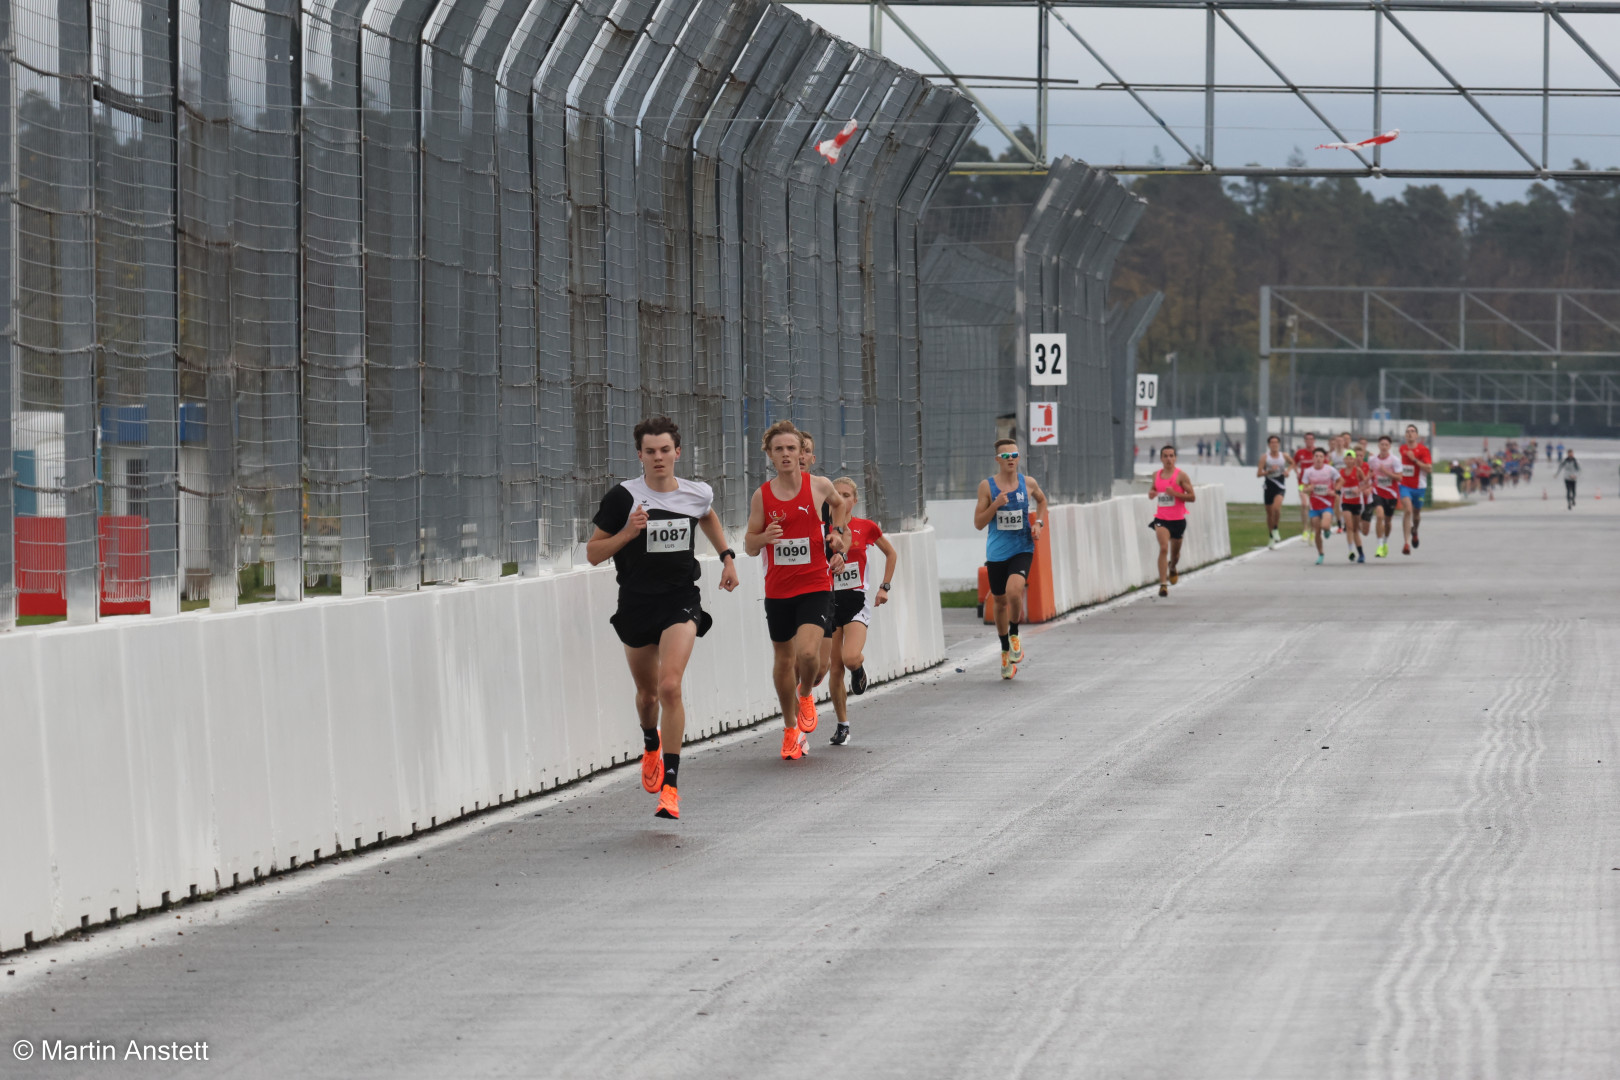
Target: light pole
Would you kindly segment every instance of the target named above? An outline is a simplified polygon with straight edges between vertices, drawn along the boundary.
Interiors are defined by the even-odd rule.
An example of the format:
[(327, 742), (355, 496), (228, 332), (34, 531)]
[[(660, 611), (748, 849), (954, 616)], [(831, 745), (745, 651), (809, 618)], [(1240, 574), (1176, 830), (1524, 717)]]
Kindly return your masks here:
[(1177, 423), (1180, 405), (1179, 400), (1179, 381), (1176, 376), (1177, 352), (1171, 352), (1166, 354), (1165, 358), (1171, 369), (1171, 380), (1174, 392), (1174, 397), (1172, 401), (1172, 426), (1171, 445), (1175, 447), (1179, 456), (1179, 446), (1177, 440)]
[(1552, 399), (1552, 409), (1550, 421), (1555, 430), (1559, 422), (1558, 401), (1557, 382), (1558, 362), (1554, 360), (1550, 362), (1553, 375), (1552, 384), (1553, 388)]
[(1298, 314), (1289, 314), (1284, 321), (1289, 331), (1290, 345), (1290, 358), (1289, 381), (1290, 390), (1288, 411), (1289, 415), (1288, 431), (1289, 437), (1288, 442), (1291, 450), (1295, 439), (1297, 395), (1296, 375), (1298, 330)]

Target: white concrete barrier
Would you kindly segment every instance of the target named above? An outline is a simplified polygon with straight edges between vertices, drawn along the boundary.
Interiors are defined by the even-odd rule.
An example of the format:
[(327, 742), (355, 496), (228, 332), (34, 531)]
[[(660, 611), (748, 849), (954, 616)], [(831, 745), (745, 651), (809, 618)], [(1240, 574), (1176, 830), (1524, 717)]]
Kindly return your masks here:
[[(641, 745), (622, 648), (608, 622), (617, 598), (610, 566), (533, 578), (433, 588), (407, 594), (245, 606), (232, 614), (112, 619), (90, 627), (46, 627), (0, 635), (0, 743), (6, 766), (0, 801), (0, 951), (187, 898), (354, 847), (403, 835), (639, 757)], [(741, 587), (722, 594), (711, 557), (701, 586), (715, 625), (695, 650), (686, 681), (689, 739), (760, 721), (776, 713), (760, 560), (740, 560)], [(875, 682), (931, 666), (945, 657), (934, 531), (889, 534), (902, 560), (890, 599), (873, 617), (866, 667)], [(871, 580), (884, 580), (883, 557), (874, 551)]]

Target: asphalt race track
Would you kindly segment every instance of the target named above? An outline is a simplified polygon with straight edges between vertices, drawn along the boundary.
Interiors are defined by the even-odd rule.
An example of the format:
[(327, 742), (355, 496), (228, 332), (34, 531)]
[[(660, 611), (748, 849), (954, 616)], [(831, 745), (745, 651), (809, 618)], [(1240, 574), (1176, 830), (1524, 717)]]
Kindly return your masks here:
[(780, 762), (774, 723), (692, 753), (682, 768), (683, 821), (659, 822), (632, 769), (407, 844), (12, 959), (0, 981), (0, 1034), (12, 1040), (209, 1042), (208, 1064), (16, 1063), (4, 1049), (4, 1076), (916, 1078), (1602, 1078), (1620, 1075), (1620, 749), (1615, 706), (1620, 638), (1620, 498), (1544, 501), (1533, 491), (1427, 517), (1418, 553), (1350, 566), (1338, 537), (1320, 568), (1298, 543), (1186, 577), (1165, 601), (1147, 595), (1025, 634), (1028, 661), (1014, 683), (999, 680), (988, 633), (956, 646), (948, 666), (857, 700), (854, 746), (830, 749), (830, 708), (804, 762)]

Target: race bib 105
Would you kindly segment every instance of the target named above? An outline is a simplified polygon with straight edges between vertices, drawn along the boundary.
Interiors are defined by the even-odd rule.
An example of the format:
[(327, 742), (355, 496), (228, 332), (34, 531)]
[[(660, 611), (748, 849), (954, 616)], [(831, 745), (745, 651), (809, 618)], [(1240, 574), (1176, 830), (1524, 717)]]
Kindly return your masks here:
[(834, 577), (834, 590), (861, 589), (862, 585), (860, 567), (855, 564), (846, 564)]
[(646, 529), (646, 548), (649, 553), (659, 554), (672, 553), (683, 553), (691, 551), (691, 518), (674, 518), (649, 520)]

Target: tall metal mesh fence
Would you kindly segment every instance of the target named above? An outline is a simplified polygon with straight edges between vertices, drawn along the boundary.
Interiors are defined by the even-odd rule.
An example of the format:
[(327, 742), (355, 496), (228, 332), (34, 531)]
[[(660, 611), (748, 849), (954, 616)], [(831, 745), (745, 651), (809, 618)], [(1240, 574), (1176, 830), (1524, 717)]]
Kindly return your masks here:
[[(1147, 205), (1109, 174), (1065, 157), (1054, 163), (1037, 201), (1027, 208), (1010, 205), (939, 208), (928, 221), (928, 240), (920, 264), (921, 339), (923, 483), (928, 498), (969, 498), (990, 468), (993, 439), (1010, 434), (1025, 444), (1024, 468), (1055, 500), (1090, 501), (1108, 496), (1126, 450), (1118, 431), (1131, 429), (1130, 400), (1122, 391), (1131, 378), (1127, 357), (1158, 308), (1133, 307), (1114, 314), (1123, 326), (1113, 327), (1106, 296), (1115, 258)], [(1067, 384), (1031, 387), (1027, 352), (1030, 333), (1067, 334)], [(1056, 403), (1057, 445), (1028, 445), (1030, 401)]]
[[(963, 99), (760, 0), (93, 0), (88, 6), (20, 0), (6, 7), (0, 67), (0, 521), (0, 629), (24, 615), (87, 622), (102, 616), (384, 590), (567, 566), (607, 485), (636, 471), (630, 428), (647, 413), (669, 413), (684, 430), (683, 474), (711, 482), (725, 523), (738, 528), (764, 464), (756, 438), (772, 419), (791, 416), (817, 437), (825, 470), (865, 475), (867, 513), (896, 528), (922, 516), (923, 348), (916, 265), (919, 215), (978, 119)], [(835, 163), (814, 149), (853, 118), (859, 131)]]

